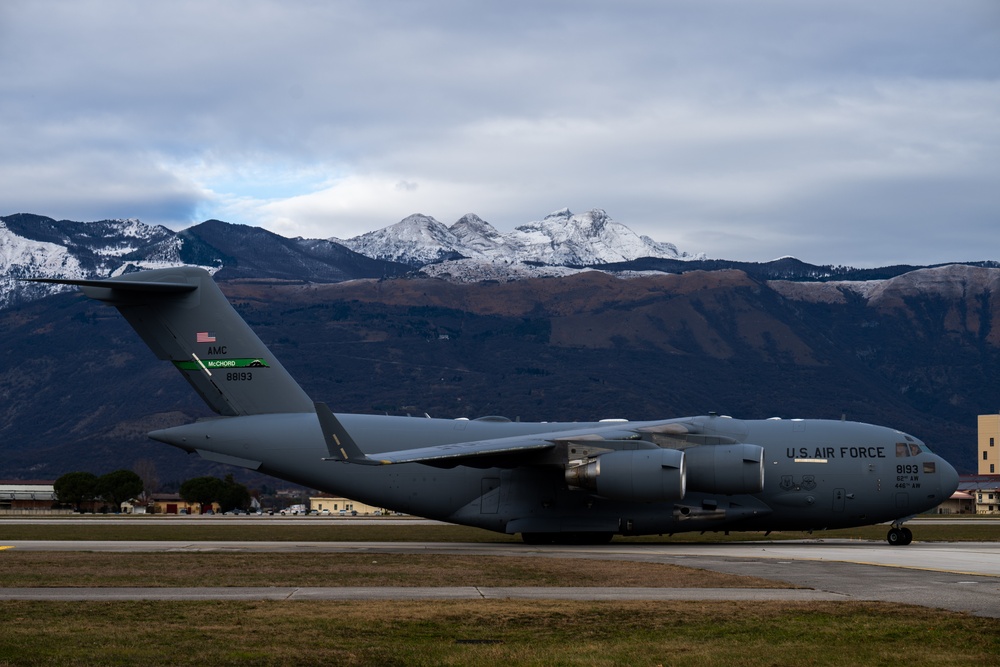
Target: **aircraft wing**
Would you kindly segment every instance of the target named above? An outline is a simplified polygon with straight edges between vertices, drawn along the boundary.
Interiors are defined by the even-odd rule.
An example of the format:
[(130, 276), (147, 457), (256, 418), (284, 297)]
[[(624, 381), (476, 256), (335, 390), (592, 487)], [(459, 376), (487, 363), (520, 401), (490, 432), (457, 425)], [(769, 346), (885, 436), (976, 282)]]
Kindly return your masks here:
[(367, 458), (383, 465), (406, 463), (424, 463), (432, 465), (459, 465), (473, 463), (473, 459), (513, 456), (552, 449), (556, 446), (554, 441), (536, 435), (448, 444), (430, 447), (373, 454)]
[(599, 447), (603, 441), (613, 448), (619, 448), (611, 444), (626, 441), (633, 448), (656, 448), (655, 444), (636, 439), (637, 431), (618, 424), (595, 428), (579, 429), (439, 445), (428, 447), (376, 453), (370, 455), (364, 454), (337, 418), (325, 404), (317, 402), (315, 407), (330, 455), (326, 460), (330, 460), (368, 465), (388, 465), (406, 463), (419, 463), (443, 467), (466, 465), (477, 467), (501, 467), (521, 464), (525, 456), (554, 449), (557, 445), (577, 443)]
[(554, 441), (534, 436), (475, 441), (466, 443), (455, 443), (423, 448), (378, 453), (371, 456), (364, 454), (347, 431), (325, 403), (315, 402), (315, 409), (331, 456), (325, 460), (330, 460), (368, 465), (385, 465), (415, 462), (449, 466), (462, 464), (463, 460), (510, 455), (549, 449), (555, 447)]

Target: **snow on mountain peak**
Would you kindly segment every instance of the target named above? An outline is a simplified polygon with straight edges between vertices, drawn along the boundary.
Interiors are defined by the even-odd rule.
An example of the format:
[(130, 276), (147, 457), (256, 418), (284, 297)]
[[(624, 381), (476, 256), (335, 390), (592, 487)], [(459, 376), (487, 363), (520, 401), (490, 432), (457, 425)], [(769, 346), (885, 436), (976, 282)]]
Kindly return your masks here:
[(674, 244), (656, 242), (648, 237), (638, 235), (624, 225), (615, 221), (601, 208), (574, 215), (567, 207), (548, 214), (543, 219), (519, 226), (509, 233), (502, 234), (475, 214), (467, 214), (448, 228), (432, 218), (419, 214), (410, 216), (392, 226), (341, 242), (352, 250), (371, 257), (402, 262), (417, 266), (461, 257), (488, 262), (525, 262), (559, 266), (583, 266), (629, 261), (644, 257), (655, 257), (675, 259), (696, 259), (679, 252)]
[(544, 220), (553, 219), (564, 218), (568, 219), (573, 215), (568, 207), (564, 207), (545, 216)]
[[(113, 276), (136, 269), (183, 265), (181, 257), (182, 240), (173, 232), (162, 226), (151, 226), (134, 219), (106, 220), (82, 223), (29, 214), (16, 214), (0, 218), (0, 308), (22, 300), (35, 298), (70, 288), (26, 282), (18, 279), (39, 277), (77, 279)], [(212, 271), (218, 267), (205, 267)]]
[(685, 258), (672, 244), (662, 244), (640, 236), (624, 225), (614, 221), (603, 209), (594, 209), (581, 214), (572, 214), (567, 208), (549, 215), (545, 219), (520, 226), (505, 237), (510, 245), (517, 249), (519, 260), (558, 265), (590, 265), (629, 261), (643, 257)]
[(464, 253), (471, 257), (485, 257), (491, 254), (495, 254), (503, 242), (503, 237), (494, 227), (473, 213), (469, 213), (462, 217), (449, 228), (458, 241), (470, 252)]
[(446, 226), (432, 217), (421, 214), (413, 214), (388, 227), (370, 232), (350, 239), (338, 241), (343, 245), (354, 251), (372, 258), (418, 265), (449, 259), (458, 258), (462, 254), (458, 249), (464, 245)]

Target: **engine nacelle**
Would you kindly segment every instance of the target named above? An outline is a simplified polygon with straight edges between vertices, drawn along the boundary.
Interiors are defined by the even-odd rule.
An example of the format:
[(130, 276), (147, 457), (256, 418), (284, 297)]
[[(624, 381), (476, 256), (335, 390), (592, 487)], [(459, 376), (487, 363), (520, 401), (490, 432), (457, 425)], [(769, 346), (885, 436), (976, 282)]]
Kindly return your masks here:
[(687, 483), (690, 490), (700, 492), (729, 495), (758, 493), (762, 491), (764, 483), (764, 451), (762, 447), (750, 444), (736, 444), (732, 445), (702, 445), (684, 450), (687, 460)]
[(616, 500), (648, 502), (681, 500), (684, 496), (686, 487), (685, 454), (679, 450), (655, 448), (657, 449), (623, 450), (606, 453), (586, 463), (566, 469), (566, 480), (570, 487), (585, 489), (605, 498)]

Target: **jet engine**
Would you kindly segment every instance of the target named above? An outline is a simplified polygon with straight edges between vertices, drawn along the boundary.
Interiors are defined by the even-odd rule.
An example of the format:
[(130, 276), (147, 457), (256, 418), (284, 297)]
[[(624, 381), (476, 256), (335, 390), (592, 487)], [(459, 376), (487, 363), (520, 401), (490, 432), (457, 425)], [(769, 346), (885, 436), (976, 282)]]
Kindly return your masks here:
[(684, 496), (686, 483), (685, 456), (681, 450), (655, 448), (649, 449), (612, 451), (578, 465), (566, 469), (565, 478), (570, 487), (588, 490), (602, 497), (614, 500), (648, 502), (681, 500)]
[(687, 462), (687, 487), (692, 491), (728, 495), (760, 493), (764, 484), (764, 451), (761, 446), (749, 444), (733, 444), (731, 445), (703, 445), (689, 448), (684, 450)]

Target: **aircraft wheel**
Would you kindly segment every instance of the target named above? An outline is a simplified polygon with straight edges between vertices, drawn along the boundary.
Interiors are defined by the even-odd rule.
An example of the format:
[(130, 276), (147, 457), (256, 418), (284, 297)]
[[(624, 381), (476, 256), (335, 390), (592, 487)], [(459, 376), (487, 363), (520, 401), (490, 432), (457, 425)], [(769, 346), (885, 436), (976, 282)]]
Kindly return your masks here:
[(521, 533), (522, 541), (526, 544), (532, 545), (551, 544), (554, 542), (554, 535), (551, 533), (529, 533), (525, 532)]
[(908, 545), (912, 542), (913, 536), (912, 531), (905, 527), (894, 528), (894, 527), (889, 530), (886, 538), (889, 545), (894, 546), (903, 546)]

